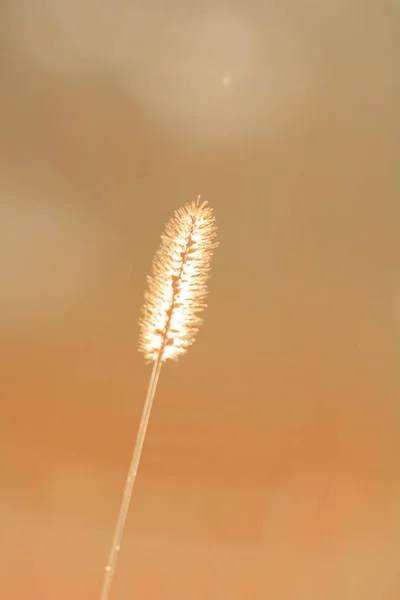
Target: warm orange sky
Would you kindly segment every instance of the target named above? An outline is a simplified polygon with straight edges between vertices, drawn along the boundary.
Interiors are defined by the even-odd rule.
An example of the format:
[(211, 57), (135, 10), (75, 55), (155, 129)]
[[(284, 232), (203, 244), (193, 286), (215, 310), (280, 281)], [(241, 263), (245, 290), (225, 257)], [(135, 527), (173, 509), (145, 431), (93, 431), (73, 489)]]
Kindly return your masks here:
[(176, 208), (202, 194), (216, 212), (220, 245), (214, 257), (205, 322), (189, 355), (163, 368), (116, 576), (113, 599), (171, 599), (394, 600), (400, 597), (400, 442), (400, 223), (399, 132), (400, 13), (395, 4), (356, 0), (325, 4), (285, 2), (188, 3), (119, 3), (103, 0), (94, 7), (89, 1), (8, 0), (0, 7), (0, 303), (1, 403), (0, 598), (14, 599), (98, 599), (101, 580), (150, 372), (137, 351), (138, 320), (147, 274), (164, 225)]

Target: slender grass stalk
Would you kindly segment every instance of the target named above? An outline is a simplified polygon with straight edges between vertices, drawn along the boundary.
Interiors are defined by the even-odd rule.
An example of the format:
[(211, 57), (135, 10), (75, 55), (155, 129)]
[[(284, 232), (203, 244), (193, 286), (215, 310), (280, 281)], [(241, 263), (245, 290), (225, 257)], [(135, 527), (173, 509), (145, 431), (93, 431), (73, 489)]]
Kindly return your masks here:
[(150, 415), (162, 363), (161, 361), (156, 361), (154, 364), (143, 409), (141, 419), (137, 436), (121, 502), (116, 526), (113, 538), (105, 573), (101, 595), (101, 600), (108, 600), (113, 578), (126, 520), (129, 508), (132, 492), (136, 477)]
[(143, 409), (140, 423), (121, 503), (105, 573), (101, 595), (101, 600), (108, 600), (134, 485), (162, 363), (169, 359), (178, 359), (194, 341), (195, 336), (202, 321), (198, 315), (206, 306), (204, 300), (207, 293), (206, 284), (209, 277), (210, 263), (213, 251), (217, 244), (213, 241), (216, 234), (215, 220), (211, 209), (198, 196), (197, 200), (176, 211), (161, 237), (161, 245), (154, 258), (152, 272), (148, 279), (148, 287), (142, 312), (139, 348), (149, 362), (153, 362), (153, 368)]

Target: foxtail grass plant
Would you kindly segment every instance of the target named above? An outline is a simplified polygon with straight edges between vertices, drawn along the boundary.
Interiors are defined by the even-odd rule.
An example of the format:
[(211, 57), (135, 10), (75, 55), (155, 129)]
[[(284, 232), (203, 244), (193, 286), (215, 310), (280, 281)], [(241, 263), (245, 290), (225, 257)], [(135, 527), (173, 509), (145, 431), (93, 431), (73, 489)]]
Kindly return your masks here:
[(154, 257), (151, 274), (148, 278), (148, 284), (140, 324), (139, 350), (153, 366), (131, 461), (121, 503), (104, 577), (101, 595), (101, 600), (108, 600), (134, 485), (162, 364), (169, 359), (178, 360), (193, 343), (202, 320), (199, 314), (204, 310), (212, 255), (218, 244), (215, 240), (216, 232), (215, 220), (212, 209), (199, 196), (196, 200), (177, 210), (167, 225), (161, 237), (161, 244)]

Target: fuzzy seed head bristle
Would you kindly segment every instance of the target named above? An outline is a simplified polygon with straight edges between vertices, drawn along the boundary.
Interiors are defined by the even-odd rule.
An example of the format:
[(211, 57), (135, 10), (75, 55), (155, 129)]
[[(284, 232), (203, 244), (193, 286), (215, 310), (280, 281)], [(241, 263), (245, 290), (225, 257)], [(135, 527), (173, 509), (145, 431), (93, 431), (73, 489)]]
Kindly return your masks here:
[(161, 237), (161, 244), (155, 255), (151, 274), (148, 278), (148, 287), (145, 293), (145, 298), (140, 325), (139, 349), (148, 361), (178, 359), (194, 341), (195, 336), (202, 321), (199, 315), (206, 306), (205, 299), (207, 292), (206, 284), (209, 277), (210, 263), (213, 251), (218, 244), (214, 240), (216, 233), (215, 219), (211, 208), (200, 198), (177, 210), (167, 225)]

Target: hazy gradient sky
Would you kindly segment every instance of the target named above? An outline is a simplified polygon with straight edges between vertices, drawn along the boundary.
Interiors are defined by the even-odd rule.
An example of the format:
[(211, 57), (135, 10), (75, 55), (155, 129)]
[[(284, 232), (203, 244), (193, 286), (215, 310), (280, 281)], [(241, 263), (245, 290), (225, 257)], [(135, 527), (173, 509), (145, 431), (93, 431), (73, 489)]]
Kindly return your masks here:
[(131, 3), (81, 0), (6, 0), (0, 7), (0, 403), (0, 518), (1, 598), (96, 600), (150, 371), (136, 350), (139, 317), (146, 277), (164, 225), (174, 209), (202, 194), (215, 210), (221, 242), (213, 263), (208, 309), (195, 345), (179, 363), (164, 366), (160, 381), (115, 581), (114, 598), (177, 599), (394, 600), (400, 597), (400, 369), (400, 203), (399, 199), (400, 11), (396, 1), (278, 2)]

